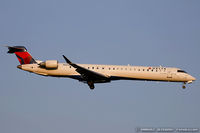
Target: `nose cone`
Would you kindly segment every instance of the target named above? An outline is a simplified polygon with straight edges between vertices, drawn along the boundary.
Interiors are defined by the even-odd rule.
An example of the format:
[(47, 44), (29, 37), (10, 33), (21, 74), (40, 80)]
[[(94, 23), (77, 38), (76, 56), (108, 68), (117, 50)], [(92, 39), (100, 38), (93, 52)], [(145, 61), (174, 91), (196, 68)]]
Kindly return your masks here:
[(197, 80), (196, 79), (195, 77), (191, 76), (190, 75), (190, 80), (193, 81)]
[(18, 65), (17, 68), (22, 69), (22, 65)]
[(195, 81), (197, 79), (194, 77), (192, 77), (192, 80)]

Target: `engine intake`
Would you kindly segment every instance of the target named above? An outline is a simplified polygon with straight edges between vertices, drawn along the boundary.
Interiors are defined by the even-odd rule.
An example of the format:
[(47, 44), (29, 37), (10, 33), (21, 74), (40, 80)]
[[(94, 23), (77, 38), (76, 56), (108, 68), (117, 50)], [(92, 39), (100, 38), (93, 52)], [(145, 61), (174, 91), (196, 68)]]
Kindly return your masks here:
[(39, 63), (40, 67), (48, 69), (57, 69), (58, 67), (58, 61), (56, 60), (47, 60), (47, 61)]

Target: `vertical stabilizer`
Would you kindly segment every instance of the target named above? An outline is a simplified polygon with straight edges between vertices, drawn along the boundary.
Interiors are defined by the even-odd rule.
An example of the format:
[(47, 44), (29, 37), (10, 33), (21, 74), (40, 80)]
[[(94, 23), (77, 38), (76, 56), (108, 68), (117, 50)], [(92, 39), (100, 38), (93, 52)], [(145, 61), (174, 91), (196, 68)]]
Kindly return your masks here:
[(11, 53), (9, 54), (15, 53), (15, 54), (17, 57), (21, 65), (24, 64), (33, 64), (37, 62), (32, 58), (32, 57), (27, 51), (27, 49), (23, 46), (11, 46), (13, 47), (9, 46), (8, 47), (9, 51), (6, 53)]

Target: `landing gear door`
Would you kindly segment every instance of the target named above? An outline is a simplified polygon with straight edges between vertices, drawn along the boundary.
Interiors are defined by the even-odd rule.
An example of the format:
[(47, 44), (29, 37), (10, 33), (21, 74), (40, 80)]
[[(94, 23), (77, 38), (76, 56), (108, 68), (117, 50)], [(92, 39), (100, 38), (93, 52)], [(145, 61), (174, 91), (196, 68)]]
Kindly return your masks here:
[(167, 72), (167, 78), (172, 78), (172, 74), (169, 70), (169, 72)]

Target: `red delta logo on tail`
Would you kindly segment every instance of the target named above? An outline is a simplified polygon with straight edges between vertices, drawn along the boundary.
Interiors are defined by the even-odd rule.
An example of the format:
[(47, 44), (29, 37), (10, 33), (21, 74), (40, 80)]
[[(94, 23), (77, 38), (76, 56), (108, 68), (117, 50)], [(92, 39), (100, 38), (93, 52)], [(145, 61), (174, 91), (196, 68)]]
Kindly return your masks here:
[(14, 52), (17, 57), (21, 65), (24, 64), (33, 64), (37, 62), (32, 58), (32, 57), (27, 51), (27, 49), (23, 46), (12, 46), (14, 47), (7, 46), (9, 50), (8, 53), (12, 54), (12, 52), (13, 54)]

